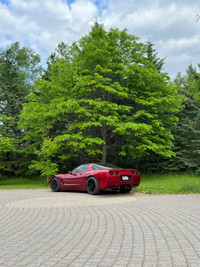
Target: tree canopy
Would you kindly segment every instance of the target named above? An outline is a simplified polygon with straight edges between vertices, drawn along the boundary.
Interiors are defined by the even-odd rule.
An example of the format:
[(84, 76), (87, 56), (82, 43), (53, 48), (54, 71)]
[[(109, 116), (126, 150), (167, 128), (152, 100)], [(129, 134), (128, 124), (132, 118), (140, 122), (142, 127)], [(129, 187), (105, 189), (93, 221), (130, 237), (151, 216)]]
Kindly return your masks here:
[(155, 66), (154, 62), (150, 61), (147, 55), (148, 46), (140, 41), (136, 36), (130, 35), (127, 31), (114, 28), (106, 31), (103, 26), (97, 23), (92, 27), (91, 31), (77, 42), (70, 45), (61, 45), (57, 52), (49, 62), (48, 71), (35, 85), (36, 90), (27, 97), (28, 103), (25, 103), (20, 118), (20, 126), (24, 133), (27, 147), (35, 152), (35, 159), (30, 166), (40, 171), (45, 175), (49, 175), (59, 170), (66, 169), (76, 157), (79, 161), (111, 161), (117, 163), (123, 158), (127, 166), (133, 160), (153, 153), (165, 157), (170, 157), (174, 154), (172, 150), (173, 146), (171, 128), (177, 121), (176, 113), (179, 111), (181, 98), (178, 93), (178, 87), (165, 75), (161, 75)]
[(0, 179), (32, 172), (40, 173), (48, 177), (57, 172), (64, 172), (82, 163), (89, 162), (109, 162), (122, 167), (136, 167), (144, 171), (183, 171), (200, 172), (199, 164), (200, 146), (200, 76), (199, 69), (189, 64), (185, 75), (179, 73), (173, 82), (164, 70), (164, 59), (158, 58), (158, 53), (151, 41), (144, 43), (137, 37), (124, 30), (113, 28), (106, 30), (103, 25), (95, 22), (88, 34), (72, 45), (62, 42), (48, 58), (46, 68), (42, 69), (40, 65), (40, 56), (28, 47), (22, 47), (18, 41), (5, 48), (0, 50)]

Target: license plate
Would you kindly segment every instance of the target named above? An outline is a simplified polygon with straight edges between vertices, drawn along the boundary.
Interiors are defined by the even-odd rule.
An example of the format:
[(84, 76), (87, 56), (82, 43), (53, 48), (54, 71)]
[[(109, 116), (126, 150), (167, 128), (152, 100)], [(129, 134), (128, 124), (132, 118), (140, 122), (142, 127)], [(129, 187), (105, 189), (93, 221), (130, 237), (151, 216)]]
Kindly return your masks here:
[(131, 180), (130, 179), (130, 177), (128, 176), (123, 176), (121, 177), (123, 181)]

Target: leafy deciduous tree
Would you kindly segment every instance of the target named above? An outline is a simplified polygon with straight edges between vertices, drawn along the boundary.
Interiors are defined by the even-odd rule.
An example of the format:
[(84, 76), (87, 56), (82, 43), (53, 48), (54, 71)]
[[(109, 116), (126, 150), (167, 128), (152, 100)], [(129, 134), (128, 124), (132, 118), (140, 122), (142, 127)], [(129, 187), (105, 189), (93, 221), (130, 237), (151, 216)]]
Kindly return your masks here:
[(26, 140), (32, 141), (39, 159), (31, 166), (42, 170), (43, 174), (47, 174), (50, 170), (44, 170), (41, 163), (51, 159), (52, 167), (56, 172), (55, 163), (62, 164), (68, 159), (77, 156), (81, 157), (85, 160), (98, 160), (102, 162), (113, 160), (113, 155), (120, 155), (124, 157), (135, 158), (148, 154), (152, 151), (157, 154), (169, 157), (173, 154), (171, 150), (172, 142), (172, 135), (169, 129), (177, 120), (175, 114), (178, 110), (180, 100), (177, 94), (177, 88), (167, 78), (162, 76), (154, 69), (146, 56), (146, 45), (140, 42), (135, 36), (128, 34), (126, 30), (111, 29), (107, 32), (102, 25), (95, 24), (91, 31), (77, 43), (67, 48), (66, 57), (56, 58), (50, 68), (50, 79), (38, 81), (36, 93), (29, 96), (29, 103), (24, 105), (20, 124), (26, 134)]

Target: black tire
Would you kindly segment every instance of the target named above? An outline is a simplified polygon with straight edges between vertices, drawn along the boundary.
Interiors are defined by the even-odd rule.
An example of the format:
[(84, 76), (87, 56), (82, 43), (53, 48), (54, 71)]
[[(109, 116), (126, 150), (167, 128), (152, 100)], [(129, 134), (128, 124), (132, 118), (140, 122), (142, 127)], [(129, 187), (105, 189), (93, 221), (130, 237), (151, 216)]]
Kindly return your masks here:
[(60, 190), (60, 186), (58, 178), (54, 177), (53, 178), (51, 181), (51, 190), (54, 192), (59, 192)]
[(91, 176), (93, 177), (89, 177), (86, 182), (86, 188), (88, 193), (92, 195), (96, 195), (100, 193), (100, 191), (99, 187), (98, 182), (95, 177)]

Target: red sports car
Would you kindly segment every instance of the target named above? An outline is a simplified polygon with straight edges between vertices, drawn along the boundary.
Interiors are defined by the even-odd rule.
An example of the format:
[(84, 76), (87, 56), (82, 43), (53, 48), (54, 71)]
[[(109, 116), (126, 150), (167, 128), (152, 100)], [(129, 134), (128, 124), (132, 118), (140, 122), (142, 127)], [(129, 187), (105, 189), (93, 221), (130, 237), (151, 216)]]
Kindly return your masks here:
[(66, 174), (58, 174), (52, 177), (49, 182), (50, 187), (52, 191), (57, 192), (61, 190), (87, 191), (89, 194), (94, 195), (99, 194), (101, 190), (111, 189), (112, 190), (120, 190), (120, 192), (127, 193), (133, 188), (138, 186), (140, 183), (141, 176), (139, 171), (135, 169), (124, 169), (117, 167), (111, 167), (111, 165), (104, 165), (92, 163), (87, 164), (83, 164)]

